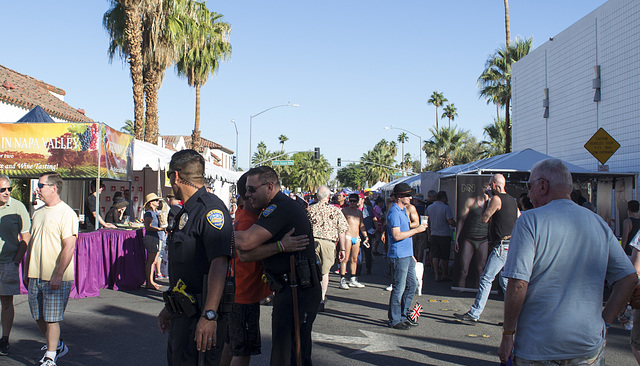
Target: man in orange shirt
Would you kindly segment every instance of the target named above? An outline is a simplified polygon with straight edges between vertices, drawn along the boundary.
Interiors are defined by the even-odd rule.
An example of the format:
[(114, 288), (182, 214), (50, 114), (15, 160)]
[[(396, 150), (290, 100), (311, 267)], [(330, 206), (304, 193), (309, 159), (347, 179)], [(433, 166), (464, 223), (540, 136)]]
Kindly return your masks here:
[[(260, 314), (259, 301), (272, 294), (268, 285), (262, 279), (263, 270), (261, 261), (249, 262), (244, 262), (238, 259), (237, 253), (234, 249), (234, 256), (230, 266), (234, 272), (236, 281), (235, 300), (228, 324), (228, 331), (220, 365), (249, 365), (251, 356), (261, 354), (261, 345), (259, 319)], [(257, 221), (260, 210), (255, 210), (245, 197), (247, 173), (246, 173), (237, 181), (237, 190), (240, 197), (238, 201), (238, 207), (235, 214), (234, 231), (243, 231), (248, 229)]]

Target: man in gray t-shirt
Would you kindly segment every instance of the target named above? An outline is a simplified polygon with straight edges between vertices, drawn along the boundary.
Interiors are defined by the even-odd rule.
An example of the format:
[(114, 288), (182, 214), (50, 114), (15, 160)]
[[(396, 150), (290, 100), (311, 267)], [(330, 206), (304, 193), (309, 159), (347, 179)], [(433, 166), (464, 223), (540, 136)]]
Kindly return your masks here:
[[(565, 165), (558, 159), (547, 159), (536, 164), (532, 169), (528, 184), (530, 198), (536, 208), (523, 213), (517, 221), (512, 233), (508, 258), (502, 275), (509, 278), (505, 299), (504, 328), (499, 354), (501, 362), (505, 363), (512, 353), (514, 365), (564, 360), (568, 364), (604, 365), (604, 345), (605, 327), (612, 323), (630, 297), (638, 279), (635, 270), (609, 227), (598, 215), (570, 201), (572, 182), (571, 175)], [(603, 310), (603, 288), (605, 280), (614, 286), (611, 296)]]
[[(455, 227), (456, 223), (451, 210), (447, 203), (448, 199), (447, 195), (445, 191), (441, 191), (437, 193), (435, 202), (427, 207), (426, 211), (428, 218), (428, 239), (430, 243), (430, 255), (435, 275), (435, 281), (441, 281), (448, 280), (448, 262), (450, 258), (451, 244), (451, 235), (450, 226)], [(441, 261), (442, 267), (442, 272), (439, 271)]]

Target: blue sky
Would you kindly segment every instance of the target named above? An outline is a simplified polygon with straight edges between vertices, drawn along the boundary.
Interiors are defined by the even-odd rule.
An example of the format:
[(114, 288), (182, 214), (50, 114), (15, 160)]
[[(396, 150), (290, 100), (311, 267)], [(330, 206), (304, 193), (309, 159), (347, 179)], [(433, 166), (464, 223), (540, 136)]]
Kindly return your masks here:
[[(253, 119), (253, 152), (258, 141), (264, 141), (270, 150), (279, 150), (278, 135), (286, 135), (285, 151), (312, 150), (317, 146), (333, 166), (339, 156), (345, 165), (347, 160), (357, 160), (381, 139), (395, 140), (402, 131), (383, 129), (390, 125), (408, 130), (427, 140), (435, 121), (435, 108), (425, 103), (434, 90), (442, 92), (457, 108), (458, 116), (453, 123), (483, 140), (482, 129), (495, 118), (495, 107), (478, 98), (476, 80), (493, 51), (504, 44), (504, 13), (502, 0), (402, 1), (355, 0), (341, 1), (222, 0), (207, 2), (209, 9), (224, 15), (224, 20), (232, 25), (231, 41), (233, 48), (232, 60), (222, 64), (218, 74), (211, 77), (202, 90), (201, 135), (235, 151), (236, 132), (231, 120), (235, 118), (239, 134), (238, 162), (245, 170), (248, 165), (250, 116), (276, 105), (295, 103), (301, 106), (273, 109)], [(4, 1), (0, 8), (3, 14), (0, 64), (66, 90), (65, 101), (75, 108), (83, 108), (89, 117), (118, 129), (134, 116), (128, 66), (118, 58), (109, 64), (107, 53), (108, 37), (100, 22), (110, 3), (105, 0), (72, 0), (55, 2), (47, 0)], [(604, 3), (604, 0), (512, 0), (510, 4), (511, 38), (533, 36), (535, 48)], [(161, 134), (190, 134), (194, 124), (195, 90), (170, 67), (166, 73), (159, 95), (159, 125)], [(419, 148), (418, 139), (410, 133), (404, 152), (417, 156)]]

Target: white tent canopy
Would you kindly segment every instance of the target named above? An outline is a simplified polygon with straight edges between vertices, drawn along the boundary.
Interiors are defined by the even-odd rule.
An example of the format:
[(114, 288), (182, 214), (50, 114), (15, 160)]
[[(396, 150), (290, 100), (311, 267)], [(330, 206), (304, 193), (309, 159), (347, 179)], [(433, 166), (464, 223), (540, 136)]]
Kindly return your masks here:
[[(163, 170), (167, 167), (175, 151), (170, 150), (156, 145), (139, 140), (135, 140), (134, 144), (133, 165), (134, 170), (138, 171), (148, 166), (154, 171)], [(231, 183), (236, 183), (242, 173), (232, 171), (216, 166), (210, 162), (205, 161), (205, 177), (213, 179), (217, 181), (225, 181)]]

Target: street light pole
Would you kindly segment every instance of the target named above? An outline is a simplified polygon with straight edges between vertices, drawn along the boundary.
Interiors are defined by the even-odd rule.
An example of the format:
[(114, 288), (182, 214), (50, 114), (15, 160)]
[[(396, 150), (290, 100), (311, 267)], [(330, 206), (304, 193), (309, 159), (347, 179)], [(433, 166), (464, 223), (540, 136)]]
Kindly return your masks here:
[[(419, 153), (420, 169), (420, 173), (422, 170), (422, 151), (421, 146), (422, 142), (422, 138), (418, 135), (408, 130), (402, 128), (394, 127), (392, 126), (394, 125), (390, 125), (383, 128), (387, 130), (394, 129), (396, 129), (401, 130), (409, 133), (419, 138)], [(401, 161), (405, 160), (403, 156)]]
[(288, 104), (281, 105), (277, 105), (266, 109), (254, 115), (250, 115), (250, 131), (249, 162), (249, 168), (253, 167), (252, 166), (251, 160), (252, 156), (252, 122), (253, 118), (261, 114), (273, 109), (281, 107), (297, 107), (300, 105), (296, 104), (292, 104), (288, 103)]
[(239, 163), (238, 154), (238, 132), (237, 125), (235, 122), (235, 118), (232, 118), (231, 123), (233, 123), (235, 128), (236, 134), (236, 143), (235, 150), (236, 162), (234, 167), (236, 172), (238, 169), (238, 161)]

